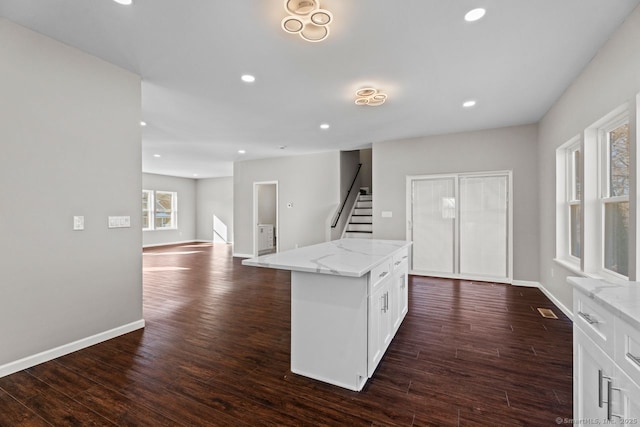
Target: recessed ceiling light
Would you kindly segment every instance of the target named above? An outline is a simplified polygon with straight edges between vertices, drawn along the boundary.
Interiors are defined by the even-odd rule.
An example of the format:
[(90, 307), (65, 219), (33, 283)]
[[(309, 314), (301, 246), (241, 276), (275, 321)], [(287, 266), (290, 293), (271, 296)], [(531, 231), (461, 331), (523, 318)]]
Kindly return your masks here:
[(160, 154), (154, 154), (153, 157), (158, 158), (162, 157), (161, 156)]
[(468, 100), (464, 102), (463, 105), (464, 108), (470, 108), (476, 105), (476, 101), (474, 100)]
[(147, 123), (145, 121), (141, 121), (140, 124), (140, 125), (144, 127), (145, 126), (147, 126)]
[(198, 174), (193, 174), (193, 177), (198, 177)]
[(320, 128), (324, 130), (329, 129), (330, 127), (330, 125), (326, 123), (324, 123), (320, 125)]
[(247, 83), (251, 83), (255, 81), (255, 76), (246, 74), (241, 76), (241, 80)]
[(117, 3), (123, 5), (130, 5), (132, 4), (132, 0), (113, 0)]
[(485, 15), (486, 11), (485, 9), (481, 8), (476, 8), (466, 13), (464, 19), (468, 22), (472, 22), (476, 21), (480, 19)]
[(239, 152), (237, 153), (241, 154), (245, 154), (246, 152), (246, 150), (242, 149), (237, 151)]

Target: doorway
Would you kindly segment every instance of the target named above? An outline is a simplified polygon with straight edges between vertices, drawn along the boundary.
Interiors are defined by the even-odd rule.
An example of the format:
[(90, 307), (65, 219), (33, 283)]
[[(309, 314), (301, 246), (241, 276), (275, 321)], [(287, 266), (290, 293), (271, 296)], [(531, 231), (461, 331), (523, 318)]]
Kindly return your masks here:
[(511, 170), (481, 173), (407, 176), (407, 239), (413, 241), (412, 256), (412, 273), (421, 275), (512, 283), (512, 241)]
[(253, 213), (254, 224), (253, 237), (253, 252), (254, 256), (264, 255), (278, 252), (278, 236), (279, 232), (278, 209), (278, 181), (266, 181), (264, 182), (254, 182)]

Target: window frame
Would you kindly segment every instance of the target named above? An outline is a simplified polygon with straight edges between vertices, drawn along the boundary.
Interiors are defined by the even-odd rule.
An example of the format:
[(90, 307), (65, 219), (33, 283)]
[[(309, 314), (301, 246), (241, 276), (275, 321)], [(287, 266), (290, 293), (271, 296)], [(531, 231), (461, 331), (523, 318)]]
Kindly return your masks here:
[[(148, 212), (149, 212), (147, 225), (143, 223), (143, 231), (155, 231), (178, 230), (178, 194), (176, 191), (158, 190), (147, 190), (143, 189), (142, 192), (148, 194)], [(158, 199), (158, 194), (170, 194), (171, 196), (170, 223), (171, 225), (167, 227), (158, 227), (156, 223), (158, 212), (156, 208), (156, 203)], [(143, 219), (145, 210), (143, 205)]]
[[(615, 115), (602, 123), (597, 130), (599, 160), (598, 163), (598, 198), (600, 214), (600, 229), (599, 231), (601, 244), (599, 250), (599, 273), (604, 276), (616, 279), (629, 280), (629, 277), (615, 271), (609, 269), (605, 267), (606, 249), (606, 210), (607, 204), (630, 203), (629, 190), (628, 194), (619, 196), (610, 196), (611, 183), (610, 180), (611, 173), (610, 144), (610, 133), (614, 130), (626, 124), (630, 127), (630, 120), (629, 111), (625, 109), (624, 111)], [(631, 153), (629, 153), (630, 156), (628, 168), (631, 173)], [(628, 136), (630, 144), (631, 134)]]
[[(565, 198), (566, 208), (565, 206), (567, 221), (567, 237), (567, 251), (566, 256), (572, 262), (579, 265), (583, 257), (582, 230), (584, 226), (582, 215), (582, 203), (584, 186), (583, 181), (583, 157), (584, 153), (582, 140), (579, 136), (573, 138), (567, 142), (565, 150), (566, 160), (566, 181), (567, 185)], [(572, 234), (573, 228), (572, 217), (572, 209), (575, 205), (580, 207), (580, 253), (578, 257), (573, 254), (573, 243)], [(575, 153), (580, 152), (579, 165), (576, 165)], [(580, 196), (577, 195), (577, 184), (580, 183)]]

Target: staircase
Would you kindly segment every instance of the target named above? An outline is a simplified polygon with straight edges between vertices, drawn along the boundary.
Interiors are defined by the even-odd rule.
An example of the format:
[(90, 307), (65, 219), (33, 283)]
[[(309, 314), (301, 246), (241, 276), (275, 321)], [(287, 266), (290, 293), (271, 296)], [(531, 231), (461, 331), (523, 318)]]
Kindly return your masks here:
[(348, 222), (344, 237), (347, 238), (365, 238), (372, 239), (372, 194), (364, 195), (360, 194), (357, 200)]

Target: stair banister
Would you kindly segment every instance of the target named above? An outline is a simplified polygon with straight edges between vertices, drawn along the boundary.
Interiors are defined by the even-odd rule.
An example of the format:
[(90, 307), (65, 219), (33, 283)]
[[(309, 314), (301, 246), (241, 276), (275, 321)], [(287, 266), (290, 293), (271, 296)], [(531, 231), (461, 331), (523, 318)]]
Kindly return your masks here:
[(355, 174), (354, 178), (342, 204), (331, 226), (331, 228), (335, 228), (337, 225), (339, 221), (341, 215), (343, 211), (351, 193), (355, 184), (362, 165), (363, 164), (359, 163), (358, 168)]

